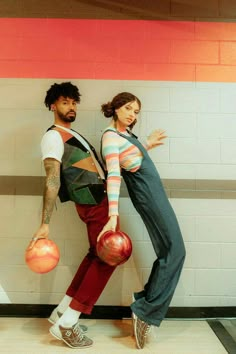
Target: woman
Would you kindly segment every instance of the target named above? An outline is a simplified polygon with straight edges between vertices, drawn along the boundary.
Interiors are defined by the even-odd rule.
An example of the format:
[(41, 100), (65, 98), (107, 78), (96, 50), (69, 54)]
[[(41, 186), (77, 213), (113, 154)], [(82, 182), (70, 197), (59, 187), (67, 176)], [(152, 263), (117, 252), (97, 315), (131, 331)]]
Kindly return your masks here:
[(138, 348), (144, 348), (146, 336), (152, 325), (159, 326), (166, 314), (178, 282), (185, 258), (185, 249), (182, 237), (176, 217), (167, 197), (155, 166), (148, 154), (147, 150), (162, 144), (165, 137), (165, 131), (155, 130), (148, 138), (146, 144), (142, 145), (131, 131), (137, 121), (141, 106), (140, 100), (132, 94), (127, 92), (122, 92), (114, 97), (111, 102), (102, 105), (101, 109), (105, 117), (112, 118), (110, 125), (105, 130), (102, 137), (102, 154), (106, 164), (108, 174), (107, 183), (107, 188), (109, 203), (109, 219), (99, 236), (104, 232), (111, 229), (115, 231), (118, 224), (118, 203), (120, 190), (121, 174), (126, 184), (132, 203), (141, 217), (148, 231), (157, 258), (153, 264), (150, 276), (143, 290), (134, 294), (134, 301), (131, 305), (135, 337)]

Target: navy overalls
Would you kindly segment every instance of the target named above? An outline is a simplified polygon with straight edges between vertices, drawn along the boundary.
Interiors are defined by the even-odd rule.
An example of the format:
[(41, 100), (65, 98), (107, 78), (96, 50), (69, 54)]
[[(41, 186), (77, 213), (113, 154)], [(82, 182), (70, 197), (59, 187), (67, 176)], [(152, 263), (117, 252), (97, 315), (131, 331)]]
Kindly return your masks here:
[(116, 132), (121, 136), (136, 146), (142, 153), (143, 157), (141, 166), (136, 172), (132, 172), (122, 169), (122, 175), (126, 184), (130, 198), (134, 206), (141, 217), (147, 229), (157, 258), (154, 262), (152, 268), (151, 273), (143, 291), (134, 294), (135, 300), (131, 305), (132, 311), (142, 320), (151, 325), (159, 326), (166, 314), (180, 276), (185, 257), (185, 248), (178, 222), (164, 189), (158, 172), (153, 162), (149, 156), (146, 150), (134, 135), (129, 136)]

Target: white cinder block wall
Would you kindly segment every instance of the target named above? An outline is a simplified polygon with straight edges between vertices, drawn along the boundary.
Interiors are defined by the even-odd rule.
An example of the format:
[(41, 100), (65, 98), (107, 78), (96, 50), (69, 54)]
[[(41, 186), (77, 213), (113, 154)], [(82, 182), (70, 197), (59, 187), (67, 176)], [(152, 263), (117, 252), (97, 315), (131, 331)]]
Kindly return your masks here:
[[(159, 127), (166, 130), (168, 137), (164, 146), (155, 149), (151, 155), (163, 179), (193, 181), (234, 181), (236, 174), (236, 106), (235, 102), (236, 84), (224, 84), (184, 82), (73, 80), (67, 78), (80, 87), (82, 98), (74, 128), (80, 131), (98, 148), (102, 130), (109, 122), (100, 113), (100, 105), (113, 97), (117, 93), (124, 90), (133, 92), (142, 100), (143, 107), (139, 122), (134, 131), (143, 140), (151, 130)], [(72, 203), (60, 204), (59, 199), (51, 223), (51, 238), (57, 242), (61, 252), (60, 264), (52, 272), (44, 275), (38, 275), (31, 272), (24, 263), (24, 251), (30, 239), (40, 224), (42, 201), (41, 196), (17, 195), (0, 195), (1, 220), (0, 237), (0, 303), (55, 304), (60, 301), (88, 247), (85, 226), (78, 218)], [(217, 200), (207, 196), (200, 198), (169, 197), (176, 213), (183, 233), (187, 251), (187, 256), (183, 272), (171, 306), (234, 306), (236, 298), (236, 199), (229, 194), (229, 198), (223, 198), (220, 192)], [(1, 176), (43, 176), (44, 172), (40, 157), (39, 145), (42, 134), (52, 122), (54, 116), (43, 107), (44, 94), (52, 83), (66, 81), (58, 79), (0, 79), (0, 110), (1, 114), (0, 153)], [(132, 237), (134, 250), (131, 258), (127, 263), (116, 270), (98, 302), (101, 305), (129, 305), (131, 301), (131, 292), (140, 289), (147, 279), (154, 259), (153, 251), (146, 230), (128, 198), (122, 198), (120, 202), (121, 228)]]

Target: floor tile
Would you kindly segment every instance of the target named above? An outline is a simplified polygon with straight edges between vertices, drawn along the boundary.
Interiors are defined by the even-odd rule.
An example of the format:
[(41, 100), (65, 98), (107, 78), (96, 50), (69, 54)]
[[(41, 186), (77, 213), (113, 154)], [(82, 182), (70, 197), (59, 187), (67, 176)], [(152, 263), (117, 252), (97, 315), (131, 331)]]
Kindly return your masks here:
[[(154, 327), (152, 329), (144, 349), (139, 352), (142, 354), (228, 354), (223, 346), (206, 321), (200, 321), (164, 320), (160, 328)], [(55, 354), (75, 352), (61, 341), (55, 339), (48, 331), (51, 325), (46, 319), (38, 318), (1, 318), (0, 325), (0, 353), (31, 354)], [(80, 322), (89, 326), (89, 330), (87, 335), (94, 341), (93, 347), (79, 350), (79, 354), (128, 354), (137, 352), (133, 331), (131, 319), (117, 320), (99, 320), (87, 319)]]

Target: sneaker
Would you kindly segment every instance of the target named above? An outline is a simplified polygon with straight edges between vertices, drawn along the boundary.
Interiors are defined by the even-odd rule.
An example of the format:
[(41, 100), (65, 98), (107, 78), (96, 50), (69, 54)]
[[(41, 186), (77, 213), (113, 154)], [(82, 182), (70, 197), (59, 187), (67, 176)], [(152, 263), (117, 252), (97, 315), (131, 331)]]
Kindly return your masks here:
[[(48, 319), (49, 322), (53, 324), (55, 324), (59, 319), (62, 315), (62, 313), (56, 310), (58, 309), (56, 307), (52, 312), (49, 318)], [(80, 324), (80, 327), (84, 333), (87, 333), (88, 329), (89, 328), (85, 325)]]
[(52, 312), (49, 318), (48, 319), (49, 322), (53, 324), (55, 324), (62, 315), (63, 314), (56, 309), (58, 308), (55, 308)]
[[(135, 327), (135, 322), (137, 318), (136, 314), (133, 312), (132, 311), (132, 316), (133, 330)], [(134, 295), (134, 293), (132, 293), (132, 303), (136, 301)], [(134, 331), (133, 334), (134, 336)]]
[(58, 338), (54, 331), (52, 330), (56, 329), (52, 327), (58, 327), (55, 325), (50, 328), (50, 333), (54, 336), (59, 339), (62, 339), (68, 346), (75, 349), (86, 348), (91, 347), (93, 343), (91, 339), (84, 335), (84, 334), (80, 327), (78, 322), (70, 328), (66, 328), (60, 325), (59, 324), (58, 328), (60, 332), (60, 338)]
[(137, 346), (139, 349), (143, 349), (145, 344), (146, 338), (151, 329), (151, 325), (150, 325), (145, 322), (141, 320), (133, 313), (132, 312), (134, 331)]
[(133, 330), (133, 335), (135, 335), (135, 322), (137, 321), (137, 317), (135, 313), (133, 312), (132, 311), (132, 316)]

